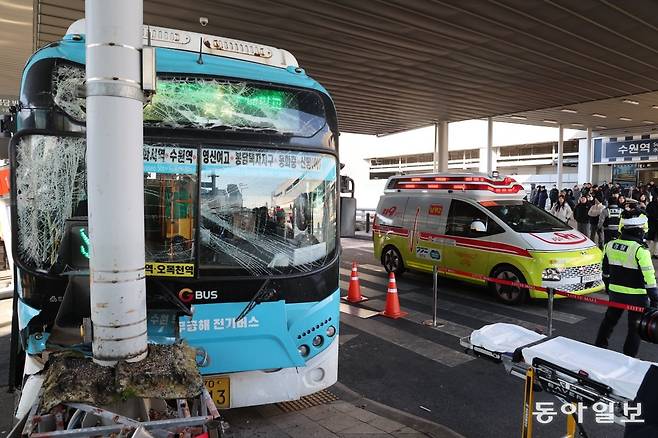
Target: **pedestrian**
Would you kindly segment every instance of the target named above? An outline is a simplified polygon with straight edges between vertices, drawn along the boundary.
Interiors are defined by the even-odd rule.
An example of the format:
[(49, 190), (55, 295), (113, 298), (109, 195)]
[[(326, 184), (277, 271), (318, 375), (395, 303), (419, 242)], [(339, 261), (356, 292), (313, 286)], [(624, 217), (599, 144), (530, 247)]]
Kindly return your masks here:
[(588, 213), (590, 209), (590, 205), (588, 204), (587, 197), (581, 196), (578, 203), (575, 207), (573, 213), (574, 218), (577, 224), (577, 230), (582, 233), (586, 236), (590, 236), (590, 221)]
[(559, 191), (555, 185), (554, 185), (552, 189), (550, 191), (548, 195), (550, 202), (550, 208), (551, 210), (557, 201), (559, 195)]
[(648, 243), (648, 247), (653, 259), (658, 258), (658, 197), (654, 197), (648, 204), (646, 209), (646, 213), (648, 221), (648, 231), (646, 237)]
[[(644, 242), (644, 225), (646, 218), (641, 217), (635, 209), (625, 213), (624, 224), (620, 238), (607, 243), (604, 250), (603, 267), (603, 273), (606, 283), (610, 301), (645, 307), (658, 304), (658, 293), (654, 269), (650, 254)], [(609, 307), (606, 312), (597, 334), (595, 346), (606, 349), (615, 326), (623, 314), (623, 309)], [(637, 357), (641, 340), (638, 331), (638, 324), (643, 313), (628, 311), (628, 330), (623, 349), (624, 354), (631, 357)]]
[[(574, 185), (572, 192), (575, 200), (576, 199), (580, 199), (581, 196), (587, 196), (587, 194), (582, 192), (580, 187), (576, 184), (577, 185)], [(583, 190), (585, 188), (584, 184), (583, 186)]]
[(547, 191), (545, 186), (542, 186), (540, 191), (537, 197), (537, 206), (543, 210), (546, 210), (546, 206), (548, 201), (548, 196)]
[(529, 202), (534, 205), (535, 205), (538, 189), (538, 187), (533, 183), (531, 183), (531, 190), (529, 196), (528, 202)]
[(576, 199), (574, 198), (573, 191), (570, 189), (566, 189), (564, 192), (566, 202), (567, 202), (572, 210), (573, 211), (575, 207), (576, 203)]
[(603, 220), (604, 243), (606, 243), (617, 238), (619, 234), (619, 225), (623, 208), (619, 203), (621, 197), (621, 201), (624, 202), (624, 198), (616, 193), (612, 193), (614, 194), (609, 198), (607, 206), (602, 211)]
[(590, 233), (589, 238), (596, 243), (602, 250), (604, 241), (603, 230), (604, 219), (603, 212), (606, 208), (601, 201), (601, 194), (597, 193), (592, 205), (588, 211), (588, 215), (590, 224)]
[(554, 206), (552, 207), (550, 212), (557, 218), (567, 224), (573, 215), (572, 210), (566, 200), (564, 195), (560, 195), (557, 200)]

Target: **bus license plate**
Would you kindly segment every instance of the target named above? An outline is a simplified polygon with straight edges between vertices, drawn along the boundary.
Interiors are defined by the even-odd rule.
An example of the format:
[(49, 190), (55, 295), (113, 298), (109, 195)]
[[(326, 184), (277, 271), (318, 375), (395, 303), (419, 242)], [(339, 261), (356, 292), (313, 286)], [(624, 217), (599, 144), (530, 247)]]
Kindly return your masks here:
[(212, 376), (210, 377), (205, 377), (204, 382), (205, 386), (218, 409), (226, 409), (230, 408), (230, 378), (225, 376), (219, 377)]
[(581, 280), (582, 283), (586, 283), (593, 282), (599, 280), (599, 275), (595, 274), (591, 275), (587, 275), (582, 277)]

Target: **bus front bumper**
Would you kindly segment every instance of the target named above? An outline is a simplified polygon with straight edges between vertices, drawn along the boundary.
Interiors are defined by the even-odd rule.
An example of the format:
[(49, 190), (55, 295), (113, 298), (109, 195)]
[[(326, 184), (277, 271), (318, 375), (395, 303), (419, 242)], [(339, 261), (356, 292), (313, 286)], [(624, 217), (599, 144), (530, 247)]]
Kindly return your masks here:
[(338, 336), (336, 336), (330, 346), (312, 358), (308, 360), (305, 367), (284, 368), (274, 371), (250, 371), (225, 374), (230, 380), (230, 408), (235, 408), (266, 404), (285, 401), (297, 400), (303, 396), (311, 394), (331, 386), (337, 381), (338, 363)]

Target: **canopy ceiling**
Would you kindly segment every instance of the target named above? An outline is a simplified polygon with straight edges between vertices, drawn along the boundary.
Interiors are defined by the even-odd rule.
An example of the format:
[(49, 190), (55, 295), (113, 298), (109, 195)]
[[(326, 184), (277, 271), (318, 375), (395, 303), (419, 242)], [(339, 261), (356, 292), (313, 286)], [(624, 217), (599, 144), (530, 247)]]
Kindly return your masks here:
[[(534, 110), (554, 109), (600, 100), (618, 101), (624, 97), (658, 91), (658, 1), (561, 0), (368, 0), (360, 1), (338, 0), (234, 0), (181, 2), (177, 0), (144, 0), (145, 23), (259, 42), (288, 49), (298, 58), (301, 66), (329, 90), (336, 102), (341, 131), (369, 134), (384, 134), (426, 125), (441, 120), (452, 121), (523, 113), (527, 120)], [(84, 15), (84, 0), (36, 0), (35, 36), (37, 47), (60, 38), (70, 23)], [(577, 120), (570, 116), (563, 123), (581, 123), (585, 126), (610, 125), (597, 118), (585, 117)], [(651, 115), (658, 110), (643, 107), (647, 112), (636, 116), (637, 122), (616, 121), (632, 125), (643, 124), (642, 120), (658, 120)], [(537, 114), (536, 120), (554, 120), (555, 114)], [(200, 16), (208, 17), (210, 23), (203, 29), (199, 23)], [(653, 93), (647, 104), (658, 105)]]

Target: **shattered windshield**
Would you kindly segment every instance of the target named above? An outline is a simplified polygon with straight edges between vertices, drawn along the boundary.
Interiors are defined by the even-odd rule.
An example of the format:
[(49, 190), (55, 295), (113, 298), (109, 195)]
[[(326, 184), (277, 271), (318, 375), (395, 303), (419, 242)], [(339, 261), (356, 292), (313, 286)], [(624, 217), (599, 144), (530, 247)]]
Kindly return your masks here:
[(246, 82), (214, 78), (180, 77), (166, 77), (158, 79), (157, 90), (150, 103), (144, 108), (144, 124), (156, 127), (207, 129), (227, 131), (240, 131), (245, 130), (310, 137), (321, 129), (325, 123), (323, 103), (318, 94), (310, 91), (266, 87)]
[(200, 269), (222, 269), (242, 274), (260, 276), (308, 272), (322, 266), (336, 254), (336, 159), (326, 154), (258, 149), (219, 149), (203, 148), (201, 157), (200, 242)]
[[(144, 108), (144, 124), (148, 127), (265, 133), (272, 134), (311, 137), (324, 127), (326, 122), (324, 105), (319, 94), (314, 91), (264, 85), (241, 80), (224, 78), (160, 75), (157, 82), (157, 91)], [(59, 61), (52, 71), (51, 85), (54, 104), (76, 122), (84, 123), (86, 119), (86, 100), (77, 90), (84, 84), (85, 70), (83, 65)]]

